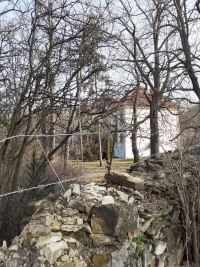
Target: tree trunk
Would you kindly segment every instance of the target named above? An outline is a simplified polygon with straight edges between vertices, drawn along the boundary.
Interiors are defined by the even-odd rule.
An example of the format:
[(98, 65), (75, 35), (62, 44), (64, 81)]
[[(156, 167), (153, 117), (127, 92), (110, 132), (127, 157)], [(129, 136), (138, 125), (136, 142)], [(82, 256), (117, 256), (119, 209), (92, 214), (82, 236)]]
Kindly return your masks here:
[(189, 213), (191, 223), (190, 227), (191, 231), (191, 241), (192, 253), (193, 259), (195, 266), (199, 266), (198, 251), (198, 241), (197, 243), (198, 236), (196, 224), (196, 215), (194, 210), (195, 210), (193, 202), (190, 201), (189, 204), (189, 209), (190, 215)]
[(64, 157), (64, 171), (66, 174), (67, 176), (68, 174), (69, 165), (69, 161), (70, 155), (69, 157), (70, 153), (70, 144), (71, 138), (69, 137), (66, 142), (65, 146)]
[(151, 134), (150, 138), (150, 142), (151, 156), (154, 157), (159, 156), (159, 132), (158, 115), (158, 103), (157, 99), (153, 99), (150, 104), (150, 130)]
[(138, 88), (136, 90), (135, 99), (133, 99), (133, 124), (132, 141), (132, 150), (134, 157), (134, 163), (139, 162), (139, 151), (137, 145), (137, 137), (138, 129), (137, 112), (137, 108), (138, 98), (140, 93), (139, 88), (139, 81), (136, 83), (138, 84), (137, 86)]
[(100, 167), (103, 166), (102, 159), (102, 151), (101, 136), (101, 131), (100, 133), (101, 129), (100, 123), (99, 122), (98, 128), (98, 132), (99, 146), (99, 153)]
[(137, 145), (137, 130), (134, 126), (134, 132), (132, 132), (132, 150), (134, 157), (134, 163), (140, 162), (139, 161), (139, 151)]

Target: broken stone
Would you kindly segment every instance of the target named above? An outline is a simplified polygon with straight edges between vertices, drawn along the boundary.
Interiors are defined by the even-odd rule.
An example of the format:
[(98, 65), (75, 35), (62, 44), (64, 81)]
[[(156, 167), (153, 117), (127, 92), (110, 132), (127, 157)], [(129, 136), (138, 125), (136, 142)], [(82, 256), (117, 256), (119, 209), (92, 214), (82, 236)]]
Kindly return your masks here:
[(1, 250), (4, 252), (7, 252), (7, 248), (8, 250), (7, 245), (7, 244), (5, 240), (3, 242), (2, 248), (1, 246)]
[[(116, 171), (111, 171), (109, 175), (109, 180), (115, 183), (126, 187), (136, 189), (134, 190), (139, 190), (143, 189), (144, 185), (144, 180), (138, 177), (134, 177), (126, 173), (124, 173)], [(106, 180), (108, 175), (108, 174), (106, 174), (105, 177)]]
[(153, 256), (151, 252), (148, 250), (144, 250), (142, 254), (142, 259), (143, 265), (141, 266), (146, 267), (151, 266), (151, 263), (155, 257), (156, 256)]
[(76, 219), (78, 218), (74, 217), (63, 217), (65, 218), (61, 218), (61, 222), (66, 225), (74, 225), (76, 223)]
[(18, 254), (20, 253), (14, 253), (12, 257), (14, 258), (12, 259), (20, 259), (22, 257)]
[(64, 237), (63, 240), (64, 238), (65, 242), (71, 243), (75, 243), (78, 241), (74, 238), (70, 237)]
[(38, 261), (42, 263), (42, 264), (46, 262), (46, 259), (43, 257), (38, 257)]
[(66, 208), (62, 210), (62, 216), (73, 216), (78, 214), (80, 212), (78, 210), (71, 208)]
[(60, 241), (62, 238), (62, 234), (60, 233), (52, 233), (51, 236), (40, 236), (37, 240), (35, 246), (37, 247), (41, 247), (47, 245), (45, 244), (54, 243)]
[(71, 208), (75, 208), (78, 203), (81, 202), (82, 198), (83, 197), (78, 196), (76, 197), (75, 198), (70, 200), (68, 204), (68, 207)]
[(137, 190), (132, 193), (136, 196), (136, 198), (140, 200), (144, 200), (144, 195), (142, 194)]
[[(97, 207), (93, 206), (91, 210), (91, 224), (92, 232), (95, 234), (107, 234), (113, 236), (118, 236), (127, 234), (127, 233), (132, 231), (137, 228), (137, 219), (138, 215), (137, 210), (137, 206), (123, 205), (124, 206), (116, 205), (105, 205), (103, 206)], [(126, 218), (126, 220), (123, 219)]]
[(69, 260), (69, 256), (67, 255), (65, 255), (61, 257), (61, 261), (66, 262), (70, 261)]
[[(171, 219), (174, 218), (174, 211), (170, 211), (170, 216), (165, 217), (171, 208), (171, 204), (177, 210), (171, 197), (169, 201), (165, 199), (164, 186), (159, 180), (149, 180), (150, 174), (154, 177), (156, 173), (144, 173), (145, 169), (133, 173), (137, 177), (144, 177), (146, 186), (144, 194), (139, 197), (137, 189), (129, 188), (112, 184), (107, 190), (104, 184), (91, 183), (86, 185), (82, 185), (78, 195), (79, 186), (74, 185), (70, 185), (72, 192), (69, 203), (62, 197), (52, 202), (43, 202), (40, 213), (37, 211), (31, 218), (29, 217), (25, 220), (26, 226), (19, 237), (14, 238), (11, 248), (6, 253), (4, 262), (6, 267), (25, 267), (30, 265), (37, 267), (51, 266), (62, 267), (84, 267), (89, 266), (100, 267), (123, 267), (127, 266), (136, 267), (146, 267), (164, 264), (167, 266), (179, 266), (180, 264), (183, 248), (180, 229), (174, 227), (178, 222)], [(150, 233), (150, 239), (155, 241), (150, 245), (144, 241), (141, 245), (133, 241), (135, 237), (143, 236)], [(165, 240), (167, 248), (162, 255), (158, 243), (162, 240)], [(152, 218), (147, 220), (139, 217), (137, 209), (141, 212), (148, 214)], [(112, 197), (112, 204), (102, 205), (100, 203), (105, 200), (104, 196), (108, 197)], [(165, 261), (160, 261), (163, 255), (167, 255)], [(138, 194), (131, 197), (133, 193)], [(162, 175), (161, 171), (157, 172)], [(152, 196), (156, 196), (155, 200)]]
[(82, 225), (62, 225), (61, 228), (62, 231), (65, 232), (76, 232), (82, 229)]
[(90, 191), (89, 193), (87, 192), (82, 194), (82, 195), (86, 202), (87, 201), (92, 201), (96, 200), (101, 201), (102, 199), (102, 195), (98, 193), (95, 191)]
[(73, 184), (73, 188), (72, 186), (73, 191), (73, 195), (80, 195), (80, 184)]
[(5, 256), (5, 252), (1, 250), (0, 251), (0, 263), (1, 261), (4, 262)]
[(128, 251), (126, 247), (123, 247), (119, 250), (115, 251), (111, 253), (112, 259), (112, 266), (121, 267), (125, 266), (126, 260), (127, 262), (128, 255)]
[(49, 234), (51, 229), (50, 227), (46, 225), (37, 224), (35, 225), (31, 225), (29, 229), (29, 232), (27, 233), (31, 234), (32, 237), (39, 237), (41, 235), (47, 235)]
[(151, 223), (154, 219), (155, 218), (151, 218), (147, 220), (142, 226), (142, 227), (141, 231), (144, 232), (148, 229)]
[(128, 203), (128, 195), (125, 193), (121, 191), (116, 191), (119, 197), (119, 200), (123, 202)]
[(128, 199), (128, 204), (133, 204), (134, 202), (134, 197), (130, 197), (129, 201)]
[(69, 202), (70, 197), (72, 193), (72, 190), (70, 189), (68, 190), (64, 193), (63, 197)]
[(18, 250), (18, 246), (19, 245), (15, 244), (10, 247), (9, 248), (9, 252), (14, 252)]
[(158, 236), (158, 234), (159, 234), (162, 227), (164, 227), (165, 223), (161, 220), (160, 221), (158, 220), (153, 220), (150, 225), (146, 230), (145, 232), (149, 235), (152, 236)]
[(99, 253), (101, 254), (97, 254), (92, 257), (92, 260), (95, 266), (96, 267), (111, 267), (111, 258), (109, 254), (105, 253)]
[(62, 253), (64, 249), (66, 249), (68, 247), (66, 243), (67, 242), (61, 241), (60, 242), (52, 243), (48, 244), (45, 249), (45, 256), (47, 260), (50, 264), (53, 264), (58, 257), (61, 256)]
[(109, 245), (113, 244), (113, 243), (116, 239), (117, 238), (108, 235), (98, 234), (91, 234), (90, 236), (93, 241), (93, 243), (97, 246), (105, 245)]
[(76, 250), (70, 249), (69, 253), (69, 257), (72, 258), (74, 258), (78, 253), (78, 251)]
[(162, 254), (163, 254), (164, 250), (165, 251), (167, 243), (166, 245), (166, 242), (157, 240), (154, 242), (155, 247), (154, 252), (155, 255), (158, 256)]
[(113, 197), (111, 196), (104, 196), (102, 199), (102, 205), (105, 205), (114, 204), (114, 202), (115, 202)]
[(37, 238), (31, 238), (30, 240), (30, 244), (31, 246), (35, 245), (35, 244), (37, 240)]

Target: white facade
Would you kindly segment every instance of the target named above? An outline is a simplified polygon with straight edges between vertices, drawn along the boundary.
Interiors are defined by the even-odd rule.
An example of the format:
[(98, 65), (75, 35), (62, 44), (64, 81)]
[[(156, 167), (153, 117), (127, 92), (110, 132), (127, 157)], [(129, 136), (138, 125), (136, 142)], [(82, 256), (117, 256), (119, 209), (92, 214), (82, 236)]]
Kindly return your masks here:
[[(118, 131), (116, 141), (114, 145), (114, 157), (123, 158), (133, 158), (131, 134), (133, 113), (131, 106), (125, 106), (119, 108), (117, 116), (115, 114), (115, 123), (118, 127)], [(174, 151), (177, 147), (177, 140), (170, 141), (178, 135), (179, 129), (179, 115), (174, 115), (166, 109), (159, 112), (159, 125), (160, 147), (160, 152), (162, 153), (170, 151)], [(150, 120), (148, 119), (140, 125), (138, 130), (137, 139), (137, 143), (139, 151), (140, 156), (150, 156)], [(149, 115), (149, 110), (147, 107), (137, 108), (137, 114), (138, 122), (145, 118)], [(176, 110), (172, 110), (174, 114)]]

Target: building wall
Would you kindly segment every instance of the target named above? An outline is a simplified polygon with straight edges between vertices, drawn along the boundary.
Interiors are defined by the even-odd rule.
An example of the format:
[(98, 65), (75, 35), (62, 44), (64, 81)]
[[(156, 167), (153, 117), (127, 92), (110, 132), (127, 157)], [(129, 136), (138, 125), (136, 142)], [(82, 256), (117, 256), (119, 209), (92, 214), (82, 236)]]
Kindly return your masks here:
[[(118, 132), (114, 148), (114, 157), (127, 158), (133, 158), (132, 147), (131, 133), (132, 125), (132, 107), (123, 107), (118, 110), (118, 118), (117, 122), (118, 126)], [(178, 134), (179, 130), (179, 117), (171, 113), (167, 110), (162, 110), (159, 114), (159, 123), (160, 145), (160, 152), (163, 153), (166, 151), (174, 151), (177, 147), (177, 140), (173, 141), (169, 141), (172, 139)], [(150, 156), (150, 120), (148, 119), (138, 127), (138, 137), (137, 142), (140, 156)], [(137, 111), (138, 121), (141, 121), (149, 115), (149, 109), (145, 108), (139, 108)], [(121, 119), (123, 114), (124, 124)]]

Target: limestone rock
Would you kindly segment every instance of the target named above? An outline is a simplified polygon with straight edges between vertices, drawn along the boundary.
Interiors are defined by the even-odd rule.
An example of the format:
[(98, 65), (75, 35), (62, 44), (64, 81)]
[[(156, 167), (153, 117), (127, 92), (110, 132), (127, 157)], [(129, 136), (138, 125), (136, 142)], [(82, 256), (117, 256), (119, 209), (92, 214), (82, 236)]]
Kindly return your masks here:
[(73, 195), (80, 195), (80, 184), (73, 184), (73, 188), (72, 186), (73, 191)]
[(80, 212), (78, 210), (71, 208), (66, 208), (62, 210), (62, 216), (70, 216), (70, 217), (78, 214)]
[(108, 245), (111, 245), (116, 239), (117, 238), (108, 235), (98, 234), (91, 234), (90, 236), (93, 241), (93, 243), (97, 246), (106, 245), (104, 246)]
[(99, 253), (101, 254), (97, 254), (92, 257), (92, 260), (95, 266), (96, 267), (111, 267), (111, 259), (109, 254), (105, 253)]
[[(109, 175), (109, 180), (115, 183), (126, 187), (136, 189), (134, 190), (139, 190), (143, 189), (144, 185), (144, 180), (138, 177), (134, 177), (126, 173), (124, 173), (116, 171), (111, 171)], [(106, 174), (105, 179), (107, 179), (108, 174)]]
[(63, 197), (69, 202), (70, 196), (71, 198), (72, 190), (70, 189), (68, 190), (64, 193)]
[(95, 201), (93, 200), (101, 201), (102, 199), (102, 195), (99, 193), (95, 191), (90, 190), (92, 191), (84, 193), (82, 195), (86, 202), (87, 201)]
[(154, 242), (155, 247), (154, 252), (155, 255), (158, 256), (162, 254), (163, 254), (164, 250), (165, 251), (167, 243), (166, 245), (166, 242), (157, 240)]
[(119, 200), (123, 202), (128, 203), (129, 202), (128, 199), (128, 194), (125, 193), (121, 191), (116, 191), (119, 197)]
[(66, 231), (66, 233), (69, 232), (76, 232), (82, 229), (83, 228), (82, 225), (61, 225), (61, 231), (65, 233)]
[(154, 260), (155, 256), (153, 256), (151, 252), (148, 250), (144, 250), (142, 254), (142, 259), (143, 265), (141, 266), (146, 267), (151, 266), (152, 261)]
[(128, 257), (128, 251), (126, 247), (123, 247), (119, 250), (115, 251), (111, 253), (112, 257), (112, 266), (119, 267), (124, 267)]
[(114, 202), (115, 202), (113, 197), (111, 196), (104, 196), (102, 199), (102, 205), (105, 205), (114, 204)]
[(135, 199), (133, 198), (135, 197), (130, 197), (128, 201), (129, 204), (133, 204)]
[(45, 256), (47, 260), (50, 264), (53, 264), (58, 257), (62, 255), (63, 250), (67, 248), (68, 247), (66, 243), (67, 242), (61, 241), (60, 242), (52, 243), (48, 244), (45, 249)]
[(41, 235), (46, 235), (50, 233), (51, 229), (49, 226), (44, 225), (40, 224), (35, 224), (37, 225), (31, 225), (29, 229), (28, 234), (29, 234), (33, 237), (39, 237)]
[(16, 244), (15, 244), (10, 247), (9, 248), (9, 252), (14, 252), (18, 250), (19, 246)]
[(46, 259), (45, 258), (40, 256), (39, 258), (38, 256), (38, 261), (42, 263), (42, 264), (46, 262)]
[(69, 257), (72, 258), (74, 258), (78, 253), (78, 251), (73, 249), (70, 249), (69, 253)]
[(4, 252), (8, 252), (6, 251), (8, 250), (6, 241), (4, 239), (2, 247), (1, 246), (1, 250)]
[(46, 236), (40, 236), (37, 240), (35, 246), (37, 247), (41, 247), (47, 245), (45, 244), (54, 243), (60, 241), (61, 241), (62, 237), (62, 234), (60, 233), (53, 233), (49, 236), (50, 235)]
[(70, 199), (70, 200), (68, 204), (68, 207), (71, 208), (76, 208), (76, 205), (80, 202), (82, 201), (82, 197), (78, 196), (74, 197), (76, 198)]
[[(139, 185), (144, 184), (144, 180), (138, 184), (128, 179), (125, 173), (126, 187), (129, 182), (130, 188), (123, 188), (121, 192), (114, 184), (107, 189), (104, 183), (96, 183), (84, 184), (80, 187), (78, 184), (70, 185), (64, 197), (60, 197), (52, 202), (45, 200), (41, 202), (38, 210), (30, 217), (26, 218), (24, 228), (19, 237), (16, 237), (6, 252), (6, 246), (3, 245), (0, 251), (0, 260), (5, 262), (0, 262), (0, 266), (13, 267), (26, 267), (30, 266), (39, 267), (51, 266), (60, 267), (84, 267), (89, 266), (100, 267), (123, 267), (127, 266), (136, 267), (144, 267), (165, 264), (165, 267), (180, 265), (182, 256), (183, 246), (180, 229), (177, 225), (179, 223), (177, 214), (172, 211), (168, 214), (172, 207), (177, 210), (173, 202), (166, 200), (163, 193), (166, 188), (157, 180), (150, 181), (150, 176), (155, 176), (155, 173), (144, 173), (145, 169), (143, 167), (141, 171), (133, 172), (136, 177), (145, 177), (145, 190), (141, 193), (137, 191)], [(148, 241), (141, 239), (142, 236), (147, 238), (146, 233), (153, 242), (150, 246)], [(156, 192), (156, 197), (152, 198), (151, 191)], [(163, 173), (159, 169), (157, 172), (161, 177)], [(133, 238), (138, 238), (136, 243)]]
[[(92, 232), (96, 234), (107, 234), (113, 236), (118, 236), (127, 234), (127, 233), (132, 231), (137, 228), (137, 219), (138, 215), (137, 210), (137, 206), (123, 205), (124, 206), (116, 205), (106, 205), (98, 207), (94, 206), (93, 206), (91, 210), (91, 224)], [(126, 218), (126, 220), (123, 219)]]
[(5, 252), (1, 250), (0, 251), (0, 263), (1, 261), (4, 262), (5, 256)]

